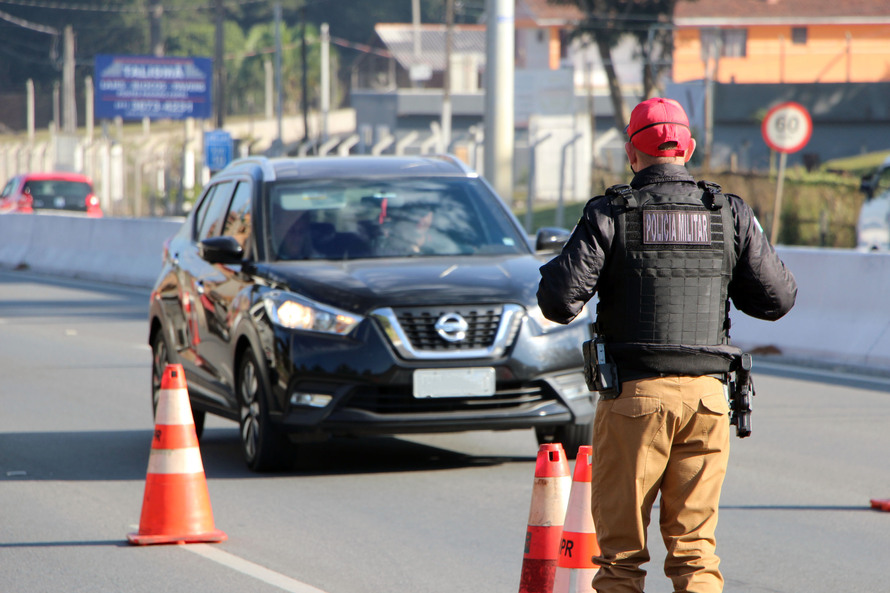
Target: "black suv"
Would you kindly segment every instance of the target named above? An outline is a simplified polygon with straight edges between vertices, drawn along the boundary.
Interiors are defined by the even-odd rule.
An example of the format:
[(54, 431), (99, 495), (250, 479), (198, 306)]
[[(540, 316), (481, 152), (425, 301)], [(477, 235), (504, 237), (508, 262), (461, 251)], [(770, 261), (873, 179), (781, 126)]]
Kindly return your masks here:
[[(580, 344), (589, 337), (590, 317), (586, 311), (568, 327), (553, 324), (542, 317), (535, 296), (542, 261), (513, 215), (485, 181), (452, 156), (432, 157), (247, 158), (236, 161), (213, 177), (178, 233), (165, 244), (162, 271), (150, 297), (150, 342), (153, 352), (152, 390), (155, 405), (166, 363), (183, 364), (199, 436), (207, 411), (239, 422), (243, 454), (251, 470), (269, 470), (283, 461), (290, 444), (330, 436), (535, 428), (539, 442), (559, 440), (570, 454), (589, 441), (596, 397), (584, 385)], [(567, 236), (546, 228), (538, 233), (536, 250), (553, 252)]]

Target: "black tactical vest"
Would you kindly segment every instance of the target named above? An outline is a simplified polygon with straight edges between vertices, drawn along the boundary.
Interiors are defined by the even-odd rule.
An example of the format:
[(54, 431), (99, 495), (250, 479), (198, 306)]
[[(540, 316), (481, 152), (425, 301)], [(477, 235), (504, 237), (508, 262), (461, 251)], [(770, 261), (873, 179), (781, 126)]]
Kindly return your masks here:
[(718, 346), (728, 344), (728, 286), (736, 259), (731, 208), (719, 186), (701, 181), (698, 186), (668, 185), (670, 193), (654, 193), (633, 190), (628, 186), (614, 186), (607, 191), (615, 216), (615, 236), (611, 258), (600, 279), (597, 327), (619, 365), (662, 372), (701, 373), (724, 372), (724, 363), (714, 364), (694, 358), (706, 352), (727, 350)]

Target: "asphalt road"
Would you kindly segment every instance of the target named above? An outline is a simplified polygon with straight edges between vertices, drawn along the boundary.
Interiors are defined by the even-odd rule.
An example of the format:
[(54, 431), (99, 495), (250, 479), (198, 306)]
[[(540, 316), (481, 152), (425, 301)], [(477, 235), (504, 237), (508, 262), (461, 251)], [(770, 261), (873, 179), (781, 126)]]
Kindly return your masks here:
[[(226, 543), (139, 547), (127, 545), (125, 535), (138, 529), (152, 429), (146, 318), (148, 291), (42, 278), (23, 272), (0, 272), (0, 588), (4, 592), (142, 592), (175, 591), (341, 593), (405, 593), (516, 592), (518, 586), (537, 446), (531, 431), (341, 440), (304, 447), (289, 471), (268, 475), (250, 474), (241, 461), (235, 424), (209, 418), (201, 449), (216, 525), (230, 537)], [(756, 396), (752, 438), (735, 441), (721, 509), (717, 543), (729, 592), (887, 592), (890, 514), (869, 510), (869, 498), (890, 498), (890, 383), (813, 368), (785, 368), (759, 359), (755, 361)], [(648, 593), (672, 591), (661, 571), (664, 550), (653, 529)]]

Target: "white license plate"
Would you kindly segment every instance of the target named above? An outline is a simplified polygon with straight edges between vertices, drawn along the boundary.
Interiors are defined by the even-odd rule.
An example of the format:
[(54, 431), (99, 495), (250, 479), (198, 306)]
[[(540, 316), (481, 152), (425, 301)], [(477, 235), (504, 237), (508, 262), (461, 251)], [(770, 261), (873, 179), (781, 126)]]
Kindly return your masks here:
[(487, 397), (495, 394), (495, 369), (491, 367), (475, 367), (473, 368), (451, 369), (431, 369), (415, 370), (413, 376), (413, 393), (415, 398), (460, 397)]

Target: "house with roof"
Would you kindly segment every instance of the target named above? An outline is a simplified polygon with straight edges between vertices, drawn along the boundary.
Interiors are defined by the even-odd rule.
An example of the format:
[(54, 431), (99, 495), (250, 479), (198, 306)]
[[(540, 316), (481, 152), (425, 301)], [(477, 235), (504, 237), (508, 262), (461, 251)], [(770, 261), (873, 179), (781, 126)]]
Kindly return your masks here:
[[(789, 156), (789, 162), (811, 164), (864, 151), (885, 150), (890, 142), (890, 119), (886, 97), (890, 88), (890, 3), (885, 0), (851, 0), (844, 3), (821, 0), (678, 0), (673, 17), (674, 47), (670, 77), (665, 82), (665, 94), (681, 101), (686, 107), (699, 140), (699, 157), (707, 153), (712, 167), (769, 168), (771, 153), (762, 138), (760, 124), (766, 111), (779, 102), (796, 101), (809, 109), (815, 129), (806, 148)], [(515, 40), (517, 139), (521, 143), (531, 114), (561, 102), (552, 98), (566, 95), (561, 89), (574, 86), (574, 111), (594, 118), (596, 135), (602, 139), (615, 125), (597, 50), (570, 35), (585, 15), (572, 4), (551, 4), (546, 0), (515, 0)], [(377, 35), (391, 57), (372, 85), (354, 85), (351, 96), (359, 125), (426, 133), (441, 113), (446, 31), (443, 24), (378, 24)], [(453, 28), (451, 72), (452, 127), (455, 138), (478, 136), (484, 113), (485, 24), (459, 24)], [(641, 66), (637, 42), (629, 35), (612, 53), (628, 106), (641, 99)], [(375, 133), (365, 133), (370, 143)]]
[(521, 69), (546, 69), (555, 70), (565, 66), (570, 53), (569, 37), (571, 32), (584, 18), (584, 13), (574, 4), (553, 4), (546, 0), (517, 0), (514, 17), (516, 32), (516, 68)]
[(884, 0), (742, 0), (679, 0), (676, 5), (674, 15), (675, 35), (672, 78), (675, 83), (701, 79), (709, 75), (706, 67), (711, 66), (710, 79), (722, 83), (765, 84), (890, 82), (890, 2)]
[[(890, 21), (890, 3), (885, 0), (852, 0), (845, 2), (826, 0), (678, 0), (672, 21), (675, 28), (672, 79), (665, 94), (681, 101), (687, 109), (702, 149), (710, 151), (712, 167), (736, 165), (743, 169), (763, 169), (769, 166), (770, 152), (762, 138), (760, 126), (767, 109), (787, 100), (802, 104), (810, 113), (814, 132), (805, 148), (789, 156), (789, 163), (812, 166), (830, 159), (890, 148)], [(708, 137), (713, 138), (710, 149), (700, 141)], [(708, 101), (714, 108), (705, 110)]]

